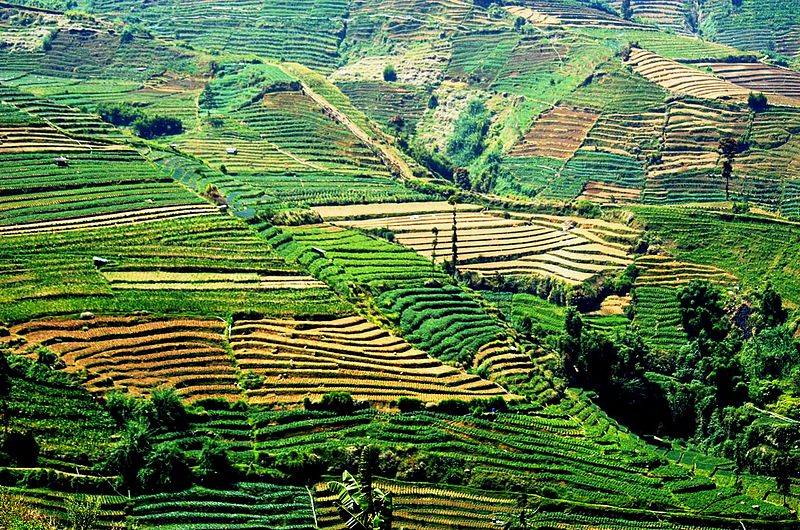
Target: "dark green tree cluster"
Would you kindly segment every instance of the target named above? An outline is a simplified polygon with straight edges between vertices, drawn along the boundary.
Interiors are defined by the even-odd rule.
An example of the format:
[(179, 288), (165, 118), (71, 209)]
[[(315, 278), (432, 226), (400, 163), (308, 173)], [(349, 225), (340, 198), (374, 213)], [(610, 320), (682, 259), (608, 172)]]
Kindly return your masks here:
[(219, 485), (235, 481), (237, 473), (220, 443), (212, 439), (206, 439), (197, 462), (191, 460), (178, 442), (158, 442), (159, 435), (186, 430), (190, 424), (190, 415), (173, 389), (154, 390), (149, 400), (133, 398), (119, 393), (111, 393), (107, 398), (106, 407), (112, 417), (122, 429), (121, 437), (114, 447), (106, 465), (110, 471), (117, 473), (121, 478), (121, 486), (132, 492), (176, 491), (188, 488), (195, 482)]
[(482, 100), (476, 98), (469, 101), (466, 108), (455, 122), (454, 131), (447, 144), (446, 149), (447, 154), (456, 166), (466, 166), (481, 155), (484, 149), (484, 140), (490, 126), (490, 114)]
[(180, 134), (183, 130), (183, 125), (180, 119), (161, 115), (148, 115), (140, 108), (127, 103), (105, 103), (97, 106), (96, 112), (103, 121), (118, 126), (130, 126), (135, 134), (146, 139), (151, 139), (162, 136)]

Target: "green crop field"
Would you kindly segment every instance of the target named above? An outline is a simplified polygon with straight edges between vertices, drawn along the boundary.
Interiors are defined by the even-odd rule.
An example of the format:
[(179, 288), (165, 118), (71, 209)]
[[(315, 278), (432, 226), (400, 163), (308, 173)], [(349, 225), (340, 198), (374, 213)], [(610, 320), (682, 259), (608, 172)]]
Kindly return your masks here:
[(800, 530), (800, 89), (800, 5), (798, 1), (712, 0), (522, 0), (510, 3), (469, 0), (246, 0), (22, 0), (0, 3), (0, 529), (19, 530), (316, 530), (597, 529)]

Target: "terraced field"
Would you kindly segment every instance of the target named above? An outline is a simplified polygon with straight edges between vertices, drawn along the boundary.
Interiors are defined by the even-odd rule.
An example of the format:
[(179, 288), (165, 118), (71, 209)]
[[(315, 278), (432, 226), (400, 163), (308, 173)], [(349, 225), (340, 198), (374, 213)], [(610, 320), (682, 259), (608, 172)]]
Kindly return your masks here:
[[(625, 20), (621, 0), (520, 0), (509, 5), (468, 0), (243, 0), (20, 0), (32, 7), (0, 4), (0, 348), (11, 364), (0, 363), (0, 395), (9, 374), (8, 432), (0, 435), (0, 485), (76, 529), (73, 501), (98, 499), (98, 528), (140, 527), (176, 530), (345, 528), (325, 481), (368, 466), (361, 456), (375, 449), (374, 485), (395, 494), (394, 528), (443, 530), (459, 528), (795, 530), (797, 514), (785, 508), (779, 479), (735, 469), (731, 447), (772, 456), (773, 442), (791, 434), (798, 398), (790, 379), (757, 381), (744, 371), (728, 404), (716, 374), (683, 381), (684, 368), (663, 374), (690, 349), (676, 293), (693, 279), (710, 279), (730, 305), (755, 298), (770, 278), (796, 323), (800, 292), (797, 223), (779, 216), (800, 216), (800, 83), (795, 72), (800, 45), (795, 0), (632, 0)], [(155, 389), (174, 388), (187, 407), (171, 427), (164, 422)], [(721, 139), (740, 139), (729, 184), (722, 177)], [(165, 117), (181, 120), (182, 133), (151, 137), (140, 129)], [(583, 382), (568, 369), (576, 358), (609, 371)], [(652, 399), (653, 427), (643, 428), (625, 414)], [(483, 102), (486, 116), (470, 124), (469, 101)], [(767, 109), (745, 101), (752, 91), (768, 95)], [(797, 507), (800, 489), (790, 478), (788, 506)], [(580, 332), (569, 308), (575, 302), (582, 310)], [(137, 399), (105, 400), (112, 389)], [(739, 363), (744, 354), (707, 364)], [(649, 445), (633, 432), (653, 434)]]
[[(203, 1), (181, 2), (165, 0), (144, 5), (127, 0), (119, 1), (101, 0), (93, 4), (94, 12), (112, 16), (130, 13), (138, 17), (155, 33), (161, 36), (189, 42), (203, 49), (265, 56), (301, 62), (322, 69), (332, 69), (337, 57), (337, 50), (346, 12), (346, 2), (339, 0), (327, 0), (323, 2), (307, 1), (301, 4), (285, 2), (264, 3), (251, 1), (232, 6), (218, 6), (214, 13), (218, 18), (208, 17), (208, 5)], [(303, 17), (297, 17), (297, 10), (302, 10)]]
[(140, 321), (127, 318), (96, 318), (91, 320), (46, 320), (30, 322), (13, 327), (11, 333), (25, 338), (29, 346), (45, 346), (55, 353), (66, 363), (68, 372), (86, 371), (84, 383), (91, 392), (104, 392), (113, 388), (124, 389), (134, 394), (147, 394), (151, 389), (173, 387), (183, 399), (190, 401), (209, 398), (219, 398), (235, 401), (240, 397), (235, 368), (224, 347), (225, 322), (218, 320), (201, 320), (195, 319)]
[(525, 2), (524, 6), (510, 6), (506, 9), (513, 15), (525, 18), (534, 25), (547, 26), (560, 26), (584, 28), (647, 28), (645, 26), (616, 17), (604, 11), (578, 5), (549, 0), (533, 0)]
[[(274, 315), (331, 311), (335, 313), (342, 307), (328, 289), (284, 262), (270, 250), (260, 238), (235, 219), (217, 215), (200, 218), (190, 218), (87, 230), (0, 237), (0, 256), (6, 282), (3, 292), (3, 319), (19, 322), (44, 315), (79, 313), (85, 311), (125, 314), (146, 309), (161, 314), (212, 314), (224, 317), (234, 311), (255, 310)], [(258, 283), (249, 279), (259, 277)]]
[(665, 58), (647, 50), (635, 48), (631, 51), (630, 58), (628, 62), (636, 72), (653, 82), (674, 93), (709, 99), (745, 99), (748, 95), (750, 90), (695, 68)]
[(414, 397), (426, 402), (436, 402), (442, 399), (469, 399), (507, 394), (503, 389), (478, 377), (447, 366), (361, 317), (357, 316), (313, 321), (285, 320), (237, 320), (231, 330), (231, 346), (239, 369), (264, 377), (262, 387), (247, 391), (250, 402), (262, 404), (295, 404), (308, 397), (314, 400), (331, 391), (348, 391), (354, 398), (385, 406), (400, 397)]
[(639, 257), (635, 262), (640, 271), (633, 293), (633, 299), (636, 310), (636, 322), (648, 342), (654, 346), (666, 349), (677, 349), (687, 342), (686, 335), (681, 323), (680, 306), (677, 297), (677, 289), (688, 284), (692, 280), (707, 280), (725, 286), (730, 286), (738, 282), (736, 277), (716, 267), (683, 262), (667, 256), (652, 255)]
[[(632, 0), (629, 4), (632, 16), (641, 20), (654, 23), (662, 28), (674, 30), (675, 32), (687, 34), (692, 32), (686, 19), (690, 12), (691, 4), (686, 0)], [(619, 11), (622, 12), (622, 2), (618, 0), (609, 3)]]
[(309, 496), (304, 488), (256, 483), (240, 483), (235, 490), (225, 489), (218, 490), (198, 487), (179, 493), (170, 493), (141, 496), (135, 499), (131, 517), (138, 524), (149, 528), (202, 530), (222, 525), (233, 528), (286, 528), (311, 530), (315, 526)]
[(761, 92), (784, 97), (771, 98), (778, 103), (787, 103), (794, 106), (800, 105), (800, 73), (784, 68), (773, 67), (759, 63), (700, 63), (696, 66), (710, 69), (713, 74), (725, 80), (746, 88), (754, 92)]
[(595, 113), (586, 110), (563, 107), (555, 107), (549, 111), (541, 115), (535, 122), (522, 140), (511, 150), (510, 155), (516, 157), (542, 156), (565, 160), (569, 159), (581, 144), (599, 116)]
[(660, 161), (647, 167), (647, 182), (644, 198), (650, 202), (674, 202), (718, 200), (724, 199), (725, 181), (721, 177), (721, 166), (719, 150), (719, 140), (725, 137), (742, 138), (748, 130), (751, 117), (749, 113), (737, 106), (708, 103), (688, 99), (672, 101), (668, 106), (667, 117), (664, 129), (664, 145)]
[(507, 334), (497, 321), (488, 315), (476, 300), (460, 288), (454, 285), (441, 269), (413, 250), (370, 237), (358, 231), (334, 226), (320, 225), (280, 230), (268, 229), (264, 234), (280, 254), (292, 262), (302, 263), (318, 278), (333, 286), (337, 291), (350, 295), (360, 292), (370, 293), (385, 316), (403, 332), (404, 338), (417, 348), (424, 350), (441, 359), (470, 366), (473, 358), (483, 346), (505, 338)]
[[(552, 277), (570, 284), (579, 284), (602, 271), (623, 268), (631, 262), (624, 244), (612, 241), (616, 237), (624, 239), (634, 237), (635, 232), (626, 227), (600, 221), (578, 220), (539, 215), (531, 215), (507, 218), (489, 213), (462, 212), (456, 214), (458, 257), (459, 270), (479, 272), (486, 275), (497, 274), (538, 274)], [(438, 260), (449, 259), (453, 236), (453, 213), (435, 213), (396, 217), (387, 217), (350, 221), (336, 221), (338, 225), (363, 229), (389, 228), (395, 235), (396, 241), (415, 250), (425, 257), (433, 257), (436, 251)], [(436, 250), (432, 233), (434, 228), (438, 231)]]

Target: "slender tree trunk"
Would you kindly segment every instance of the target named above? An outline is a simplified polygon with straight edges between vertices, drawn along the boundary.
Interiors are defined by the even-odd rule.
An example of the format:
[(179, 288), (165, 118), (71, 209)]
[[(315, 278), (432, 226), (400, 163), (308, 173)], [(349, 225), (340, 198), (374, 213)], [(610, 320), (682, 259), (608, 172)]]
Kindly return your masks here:
[(457, 278), (457, 261), (458, 257), (457, 238), (457, 210), (454, 204), (453, 214), (452, 235), (452, 274), (453, 278)]

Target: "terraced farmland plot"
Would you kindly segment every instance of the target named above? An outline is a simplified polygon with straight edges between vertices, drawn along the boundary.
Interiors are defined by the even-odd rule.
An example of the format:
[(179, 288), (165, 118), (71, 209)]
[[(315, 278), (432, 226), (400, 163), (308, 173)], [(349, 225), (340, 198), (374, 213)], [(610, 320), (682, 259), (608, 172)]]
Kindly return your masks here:
[(413, 131), (416, 124), (424, 113), (427, 107), (422, 93), (412, 86), (377, 81), (369, 82), (340, 82), (336, 84), (356, 107), (362, 110), (375, 122), (388, 128), (390, 119), (396, 116), (401, 116), (405, 123), (406, 130)]
[(3, 83), (0, 87), (0, 100), (3, 104), (12, 106), (21, 111), (29, 114), (39, 121), (56, 128), (63, 133), (73, 138), (86, 141), (91, 145), (98, 144), (124, 144), (125, 137), (120, 130), (102, 121), (99, 117), (84, 113), (76, 108), (50, 101)]
[(645, 192), (645, 201), (654, 202), (658, 201), (673, 202), (724, 200), (725, 181), (721, 177), (721, 166), (719, 150), (719, 140), (725, 137), (742, 138), (748, 130), (751, 117), (749, 113), (736, 106), (706, 103), (688, 99), (669, 102), (664, 132), (661, 160), (647, 167), (647, 182)]
[(721, 63), (700, 63), (696, 66), (710, 69), (716, 76), (748, 89), (754, 92), (761, 92), (778, 96), (769, 99), (771, 103), (782, 103), (800, 107), (800, 73), (784, 68), (774, 67), (759, 63)]
[[(687, 23), (687, 18), (690, 12), (690, 3), (686, 0), (631, 0), (630, 7), (633, 16), (645, 21), (657, 24), (659, 27), (671, 29), (679, 33), (690, 33), (690, 29)], [(621, 12), (622, 4), (620, 0), (610, 2), (617, 10)]]
[[(218, 215), (201, 218), (190, 218), (88, 230), (0, 237), (0, 263), (5, 287), (2, 291), (2, 319), (18, 322), (45, 315), (72, 314), (88, 311), (99, 313), (129, 314), (144, 310), (162, 314), (227, 316), (236, 311), (255, 311), (270, 315), (314, 314), (341, 311), (342, 303), (317, 281), (299, 272), (272, 253), (263, 240), (234, 218)], [(95, 256), (110, 261), (98, 269), (92, 262)], [(258, 287), (249, 280), (258, 276)]]
[[(473, 271), (485, 274), (539, 274), (552, 277), (571, 284), (579, 284), (602, 271), (623, 268), (631, 262), (625, 244), (611, 241), (615, 236), (625, 238), (635, 237), (636, 232), (622, 225), (584, 220), (578, 220), (578, 228), (571, 228), (568, 219), (549, 216), (528, 216), (508, 219), (488, 213), (457, 212), (458, 267), (462, 271)], [(364, 229), (387, 228), (394, 232), (396, 241), (414, 249), (424, 256), (432, 257), (434, 253), (432, 229), (438, 229), (437, 257), (440, 261), (448, 257), (452, 243), (452, 212), (350, 221), (337, 221), (339, 225)]]
[(677, 297), (677, 290), (693, 280), (707, 280), (726, 286), (737, 283), (736, 277), (716, 267), (679, 261), (671, 257), (654, 255), (638, 257), (635, 262), (640, 271), (636, 281), (633, 296), (635, 307), (635, 321), (644, 337), (651, 345), (662, 348), (675, 350), (686, 344), (688, 339), (681, 323), (680, 306)]
[[(492, 473), (500, 471), (512, 476), (526, 479), (534, 491), (547, 487), (555, 489), (562, 504), (554, 508), (554, 514), (569, 512), (573, 503), (599, 504), (602, 498), (613, 498), (616, 506), (637, 507), (640, 499), (657, 497), (663, 506), (669, 506), (679, 513), (685, 510), (684, 499), (690, 499), (692, 495), (674, 494), (669, 487), (671, 481), (651, 476), (644, 466), (631, 459), (638, 445), (628, 434), (620, 432), (617, 438), (613, 427), (598, 408), (576, 400), (573, 404), (550, 408), (541, 414), (496, 414), (492, 420), (471, 417), (457, 418), (426, 413), (400, 414), (387, 418), (370, 411), (359, 412), (348, 417), (306, 413), (283, 419), (275, 411), (253, 414), (258, 446), (285, 453), (300, 448), (333, 447), (344, 442), (355, 445), (367, 436), (377, 444), (382, 440), (433, 446), (438, 455), (455, 460), (459, 468), (470, 469), (470, 473)], [(469, 512), (485, 513), (479, 507), (481, 495), (485, 495), (482, 509), (491, 509), (489, 498), (498, 498), (501, 512), (505, 495), (462, 488), (403, 480), (398, 486), (410, 488), (431, 488), (415, 490), (421, 502), (415, 504), (413, 497), (399, 498), (411, 523), (424, 515), (435, 517), (437, 508), (431, 505), (431, 489), (442, 492), (436, 502), (445, 514), (469, 526)], [(715, 497), (738, 501), (744, 499), (732, 490), (720, 490), (713, 493)], [(611, 433), (617, 442), (603, 441), (598, 433)], [(464, 513), (456, 513), (459, 502), (466, 503)], [(699, 487), (703, 480), (689, 479)], [(324, 507), (326, 500), (321, 501), (323, 513), (330, 513)], [(329, 524), (333, 522), (327, 515), (322, 516)], [(493, 523), (483, 520), (486, 528)], [(443, 528), (453, 527), (441, 522)], [(378, 421), (382, 428), (375, 428)], [(321, 432), (327, 426), (328, 432)]]
[(557, 106), (539, 116), (525, 136), (510, 152), (510, 156), (517, 157), (541, 156), (565, 160), (569, 159), (579, 147), (599, 116), (593, 111)]
[(700, 98), (715, 99), (731, 99), (744, 100), (751, 91), (742, 87), (700, 70), (665, 58), (647, 50), (636, 48), (631, 51), (629, 62), (635, 71), (651, 81), (674, 93), (683, 94)]
[(587, 149), (579, 149), (569, 161), (565, 164), (556, 180), (551, 186), (555, 187), (561, 185), (568, 189), (574, 186), (582, 188), (581, 197), (597, 202), (638, 202), (640, 195), (640, 191), (645, 181), (645, 172), (641, 162), (631, 157)]
[(263, 386), (246, 392), (250, 402), (286, 405), (297, 405), (306, 397), (317, 399), (330, 391), (348, 391), (355, 398), (386, 406), (401, 396), (414, 397), (430, 403), (455, 398), (469, 400), (480, 397), (509, 395), (501, 387), (460, 370), (445, 365), (359, 316), (311, 321), (289, 320), (236, 320), (231, 330), (231, 346), (239, 369), (264, 376)]
[(658, 141), (662, 135), (666, 114), (663, 108), (657, 111), (638, 113), (602, 113), (586, 137), (583, 146), (587, 148), (592, 148), (616, 155), (631, 157), (641, 159), (655, 152), (658, 146)]
[(24, 152), (7, 152), (0, 144), (0, 191), (0, 234), (7, 235), (27, 234), (91, 228), (138, 223), (163, 219), (216, 215), (218, 209), (182, 188), (149, 164), (133, 150), (71, 150)]
[(478, 351), (486, 345), (505, 338), (507, 334), (497, 321), (486, 313), (478, 302), (462, 289), (452, 284), (448, 276), (439, 268), (413, 250), (370, 237), (357, 231), (322, 225), (297, 228), (267, 229), (264, 233), (279, 253), (289, 260), (305, 264), (308, 270), (340, 292), (349, 293), (357, 286), (373, 295), (380, 310), (403, 331), (405, 339), (418, 348), (444, 360), (450, 360), (469, 366)]
[(231, 172), (298, 171), (328, 171), (360, 174), (389, 175), (376, 155), (344, 126), (325, 115), (312, 99), (300, 92), (275, 92), (267, 95), (261, 100), (230, 114), (228, 125), (199, 132), (188, 133), (174, 142), (179, 149), (199, 157), (217, 167), (223, 165)]
[(771, 50), (791, 58), (796, 58), (800, 49), (798, 37), (800, 33), (800, 17), (795, 3), (781, 0), (744, 0), (734, 9), (724, 0), (710, 0), (704, 4), (700, 27), (706, 38), (745, 50), (756, 52)]
[(337, 49), (344, 26), (343, 19), (346, 15), (346, 2), (339, 0), (289, 2), (285, 1), (265, 2), (250, 0), (233, 5), (218, 2), (163, 0), (145, 4), (129, 1), (101, 0), (93, 4), (93, 12), (109, 15), (133, 15), (141, 19), (146, 26), (157, 35), (188, 42), (202, 49), (244, 54), (252, 54), (279, 59), (298, 61), (323, 70), (331, 70), (338, 56)]
[(406, 187), (396, 179), (387, 175), (357, 174), (315, 170), (246, 172), (224, 174), (214, 170), (194, 159), (169, 152), (151, 152), (150, 157), (167, 174), (202, 194), (210, 183), (215, 185), (226, 198), (227, 203), (236, 214), (245, 217), (251, 217), (260, 211), (304, 206), (370, 203), (385, 201), (392, 203), (399, 201), (416, 201), (428, 199), (429, 196)]
[(183, 399), (190, 401), (207, 398), (220, 398), (235, 402), (240, 397), (236, 369), (225, 348), (224, 339), (226, 323), (220, 320), (182, 319), (143, 321), (127, 318), (110, 318), (104, 317), (91, 320), (52, 320), (34, 321), (16, 326), (11, 329), (12, 334), (24, 337), (29, 345), (44, 345), (55, 353), (66, 363), (68, 372), (86, 371), (87, 375), (84, 383), (90, 392), (103, 392), (113, 388), (125, 389), (134, 394), (146, 394), (155, 388), (173, 387)]
[[(507, 521), (520, 510), (512, 496), (466, 489), (381, 480), (375, 486), (393, 494), (395, 506), (394, 518), (398, 525), (409, 530), (460, 528), (466, 530), (494, 528), (496, 521)], [(323, 488), (318, 488), (317, 495), (320, 513), (320, 528), (337, 528), (340, 520), (333, 504), (334, 497)]]
[(312, 208), (325, 220), (331, 222), (339, 220), (379, 217), (391, 217), (403, 214), (412, 215), (416, 214), (450, 212), (455, 208), (459, 211), (478, 211), (482, 209), (480, 205), (464, 203), (459, 203), (454, 206), (440, 201), (429, 201), (427, 202), (410, 202), (391, 204), (368, 204), (333, 206), (320, 206)]
[(584, 28), (627, 28), (631, 29), (640, 28), (647, 29), (647, 27), (615, 16), (600, 10), (576, 4), (563, 3), (552, 0), (526, 0), (522, 6), (509, 6), (505, 9), (513, 15), (525, 18), (530, 23), (540, 26), (560, 26)]
[(217, 490), (199, 487), (180, 492), (140, 496), (133, 499), (132, 519), (138, 524), (150, 528), (166, 530), (172, 529), (201, 530), (216, 528), (254, 529), (261, 528), (290, 528), (296, 530), (311, 530), (315, 527), (310, 499), (306, 489), (299, 487), (273, 485), (264, 483), (239, 483), (235, 489), (223, 489)]
[(490, 33), (483, 31), (476, 33), (459, 33), (453, 39), (452, 43), (453, 47), (452, 56), (445, 75), (451, 79), (464, 80), (468, 79), (481, 86), (486, 86), (497, 78), (498, 74), (505, 63), (509, 54), (519, 41), (520, 37), (516, 32), (508, 31), (501, 31)]
[[(217, 209), (174, 183), (133, 150), (122, 145), (86, 139), (68, 124), (57, 123), (50, 111), (59, 112), (67, 107), (42, 103), (43, 107), (34, 107), (36, 100), (12, 91), (7, 102), (0, 107), (0, 234), (7, 235), (58, 231), (143, 222), (164, 219), (217, 214)], [(73, 113), (77, 117), (87, 116)]]
[(441, 31), (453, 31), (467, 22), (474, 5), (465, 0), (354, 0), (349, 7), (348, 38), (356, 41), (384, 34), (393, 42), (403, 45), (437, 39)]
[(507, 170), (508, 179), (504, 173), (499, 178), (494, 191), (511, 195), (519, 194), (530, 197), (535, 197), (549, 184), (555, 180), (560, 170), (564, 164), (564, 160), (547, 157), (509, 157), (503, 159), (503, 168)]

